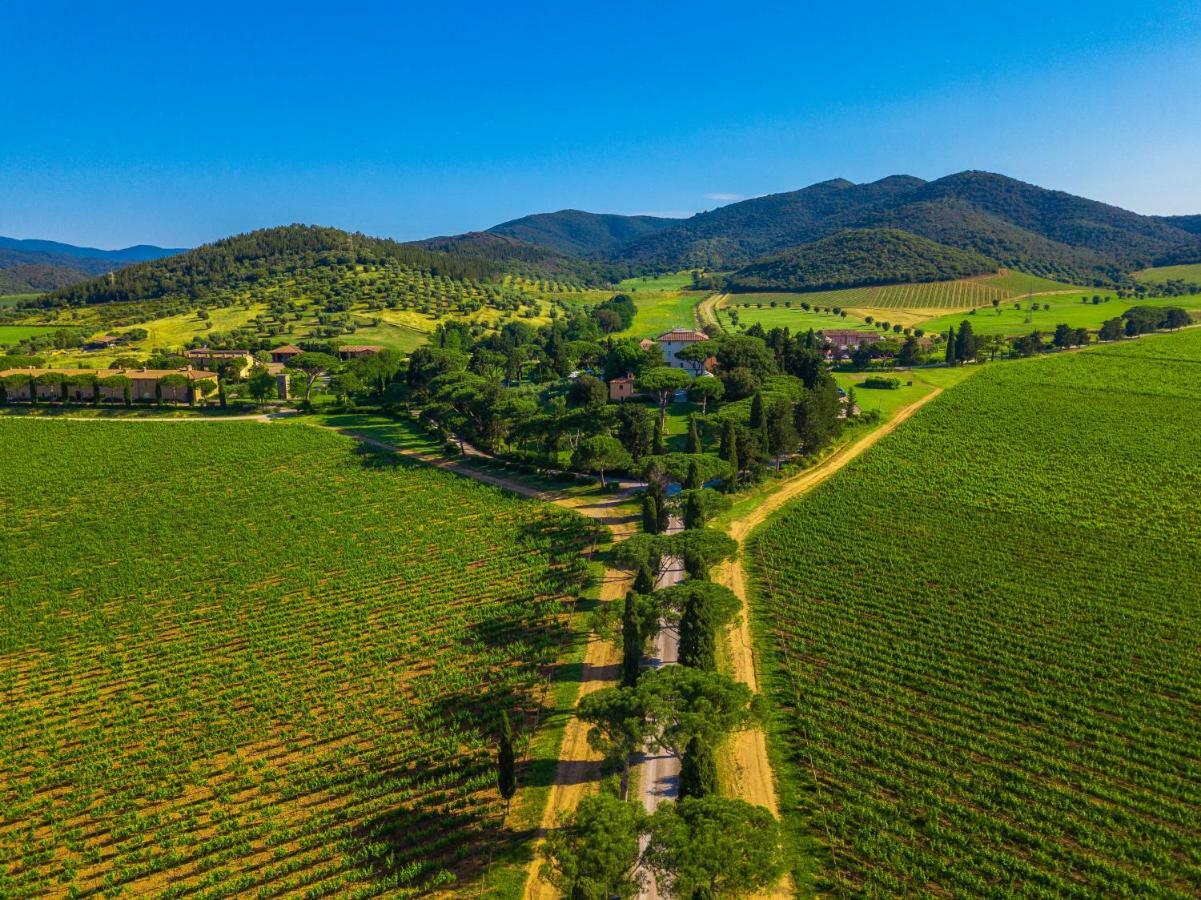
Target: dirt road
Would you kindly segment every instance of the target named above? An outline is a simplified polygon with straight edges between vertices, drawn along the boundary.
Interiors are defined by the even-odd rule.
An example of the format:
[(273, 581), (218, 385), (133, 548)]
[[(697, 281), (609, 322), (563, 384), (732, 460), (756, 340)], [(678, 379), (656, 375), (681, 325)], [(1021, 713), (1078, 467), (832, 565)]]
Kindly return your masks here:
[[(808, 492), (836, 473), (898, 427), (919, 409), (943, 392), (937, 387), (932, 392), (899, 411), (889, 422), (837, 450), (819, 464), (784, 481), (752, 510), (729, 524), (726, 532), (739, 543), (740, 554), (733, 561), (725, 563), (715, 574), (715, 580), (732, 589), (742, 602), (742, 612), (728, 636), (727, 658), (730, 674), (759, 692), (759, 680), (750, 629), (746, 577), (741, 558), (741, 552), (747, 538), (753, 530), (786, 503)], [(719, 773), (725, 793), (768, 808), (778, 817), (779, 807), (763, 730), (756, 729), (738, 734), (719, 756)], [(771, 896), (791, 896), (790, 885), (782, 884), (772, 892)]]
[(698, 303), (695, 309), (695, 314), (698, 322), (702, 327), (708, 324), (714, 325), (720, 328), (716, 313), (717, 306), (728, 296), (725, 294), (712, 294)]

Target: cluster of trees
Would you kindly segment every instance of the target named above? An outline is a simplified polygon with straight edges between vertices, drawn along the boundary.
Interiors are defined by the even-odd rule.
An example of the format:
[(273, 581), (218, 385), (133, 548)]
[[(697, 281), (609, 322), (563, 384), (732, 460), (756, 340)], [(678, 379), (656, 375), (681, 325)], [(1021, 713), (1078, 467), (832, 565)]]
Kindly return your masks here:
[[(695, 527), (672, 535), (660, 534), (662, 523), (651, 522), (649, 532), (634, 536), (615, 550), (615, 561), (635, 572), (634, 589), (627, 594), (621, 618), (622, 672), (621, 684), (583, 697), (577, 713), (589, 726), (588, 741), (620, 775), (617, 785), (607, 785), (600, 795), (583, 800), (574, 817), (551, 836), (545, 848), (550, 880), (568, 897), (630, 897), (636, 892), (641, 872), (653, 873), (660, 888), (678, 897), (742, 894), (771, 885), (782, 871), (778, 825), (767, 810), (718, 796), (714, 749), (726, 736), (757, 724), (761, 715), (759, 700), (747, 686), (717, 672), (716, 649), (718, 637), (738, 613), (740, 602), (730, 590), (707, 579), (710, 568), (736, 551), (736, 543), (724, 534)], [(628, 799), (630, 760), (645, 748), (674, 755), (681, 761), (678, 801), (662, 805), (651, 817)], [(680, 664), (644, 671), (640, 661), (661, 628), (677, 631)], [(655, 590), (661, 570), (672, 560), (681, 560), (689, 577), (681, 583)], [(653, 480), (647, 496), (655, 494)]]
[[(665, 453), (666, 408), (679, 390), (702, 407), (690, 426), (687, 456), (695, 457), (701, 485), (719, 479), (731, 485), (762, 472), (767, 463), (795, 452), (817, 452), (838, 431), (840, 406), (836, 386), (827, 371), (820, 341), (813, 333), (793, 336), (785, 329), (735, 335), (719, 335), (680, 351), (680, 357), (700, 363), (713, 357), (717, 376), (693, 377), (685, 370), (664, 365), (661, 349), (635, 340), (604, 337), (595, 315), (577, 311), (537, 330), (517, 321), (482, 336), (455, 322), (440, 326), (431, 345), (413, 352), (405, 376), (407, 396), (436, 427), (491, 452), (553, 468), (567, 466), (602, 477), (618, 471), (645, 473), (652, 460), (682, 485), (689, 477), (689, 464)], [(606, 380), (633, 374), (638, 391), (656, 401), (653, 408), (638, 402), (609, 403)], [(615, 315), (626, 303), (620, 298), (608, 308)]]

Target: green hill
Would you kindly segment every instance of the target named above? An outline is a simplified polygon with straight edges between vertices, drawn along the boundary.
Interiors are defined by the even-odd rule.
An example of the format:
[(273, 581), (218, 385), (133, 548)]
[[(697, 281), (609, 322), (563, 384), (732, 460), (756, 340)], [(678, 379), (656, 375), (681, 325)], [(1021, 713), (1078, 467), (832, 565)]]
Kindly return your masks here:
[(758, 259), (851, 228), (897, 228), (942, 244), (979, 253), (1007, 267), (1076, 283), (1111, 284), (1148, 265), (1193, 261), (1186, 257), (1196, 252), (1196, 237), (1174, 223), (990, 173), (972, 171), (928, 182), (909, 176), (894, 176), (867, 184), (855, 184), (840, 178), (800, 190), (747, 200), (697, 215), (621, 247), (612, 258), (627, 265), (673, 269), (696, 266), (715, 269), (745, 266)]
[(606, 256), (628, 243), (676, 224), (680, 220), (650, 216), (627, 216), (611, 214), (598, 214), (570, 209), (556, 212), (531, 215), (497, 225), (487, 230), (491, 233), (501, 235), (566, 253), (583, 256)]
[(951, 280), (993, 272), (997, 267), (993, 261), (978, 253), (946, 246), (896, 229), (879, 228), (846, 230), (757, 261), (734, 272), (724, 283), (732, 291), (776, 290), (795, 291), (846, 288), (870, 285)]

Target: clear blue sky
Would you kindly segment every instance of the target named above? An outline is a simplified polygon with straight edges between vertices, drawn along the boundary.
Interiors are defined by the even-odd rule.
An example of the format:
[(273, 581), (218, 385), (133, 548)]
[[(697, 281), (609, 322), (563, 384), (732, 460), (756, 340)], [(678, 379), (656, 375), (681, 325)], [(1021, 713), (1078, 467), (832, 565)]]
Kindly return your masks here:
[(1170, 2), (840, 3), (459, 3), (243, 3), (7, 3), (0, 28), (0, 234), (112, 247), (142, 242), (188, 246), (239, 231), (295, 221), (325, 224), (404, 239), (482, 228), (526, 213), (571, 207), (625, 213), (689, 214), (741, 197), (786, 190), (838, 176), (864, 182), (897, 172), (932, 178), (970, 168), (987, 169), (1149, 213), (1201, 213), (1201, 3)]

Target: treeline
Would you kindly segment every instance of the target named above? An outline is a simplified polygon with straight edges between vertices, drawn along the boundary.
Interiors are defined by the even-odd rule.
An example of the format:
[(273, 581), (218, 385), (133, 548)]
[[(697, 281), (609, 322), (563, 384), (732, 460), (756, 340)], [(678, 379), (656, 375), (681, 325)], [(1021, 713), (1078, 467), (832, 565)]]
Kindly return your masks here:
[(757, 261), (736, 271), (725, 279), (724, 286), (730, 291), (757, 291), (770, 290), (793, 291), (848, 288), (868, 285), (955, 280), (996, 271), (996, 263), (978, 253), (946, 246), (897, 229), (878, 228), (847, 230)]

